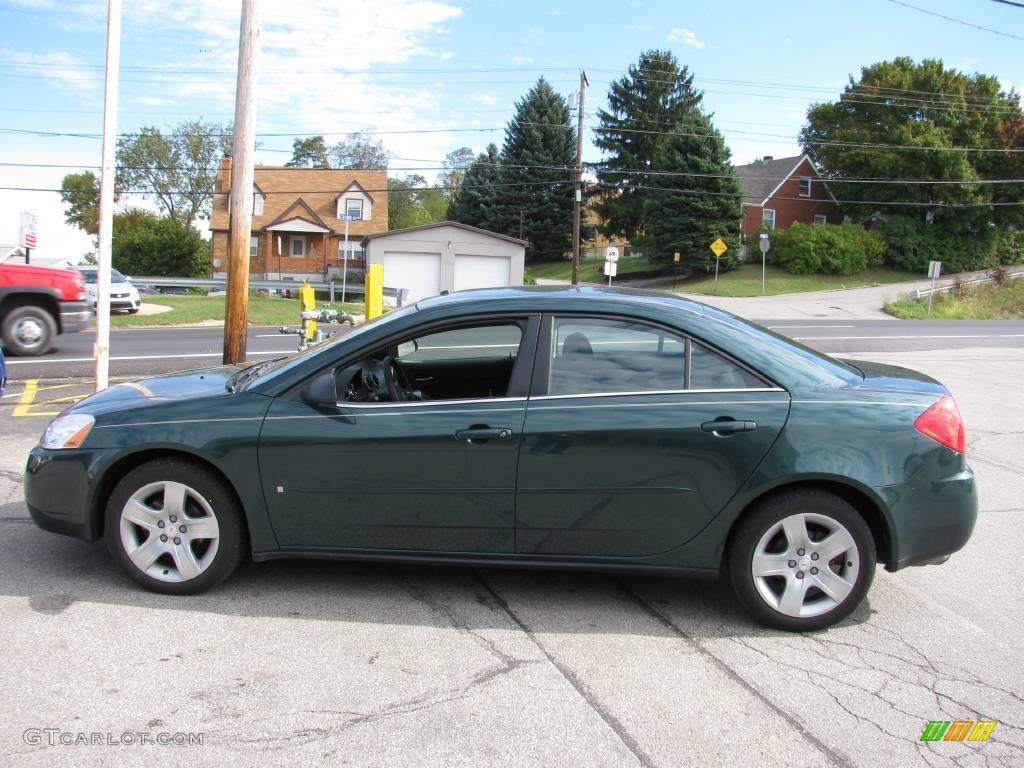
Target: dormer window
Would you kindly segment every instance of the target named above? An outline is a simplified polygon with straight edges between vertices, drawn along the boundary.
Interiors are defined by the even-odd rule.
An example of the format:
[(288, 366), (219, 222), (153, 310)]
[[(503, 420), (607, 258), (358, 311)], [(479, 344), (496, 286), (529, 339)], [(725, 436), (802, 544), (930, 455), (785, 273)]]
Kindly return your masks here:
[(265, 199), (265, 196), (254, 183), (253, 192), (253, 205), (252, 214), (255, 216), (263, 215)]
[(344, 213), (346, 217), (352, 220), (362, 220), (363, 216), (363, 200), (358, 198), (346, 198), (344, 201)]
[(337, 198), (336, 215), (338, 220), (359, 221), (369, 221), (372, 217), (372, 211), (373, 199), (358, 182), (353, 181)]

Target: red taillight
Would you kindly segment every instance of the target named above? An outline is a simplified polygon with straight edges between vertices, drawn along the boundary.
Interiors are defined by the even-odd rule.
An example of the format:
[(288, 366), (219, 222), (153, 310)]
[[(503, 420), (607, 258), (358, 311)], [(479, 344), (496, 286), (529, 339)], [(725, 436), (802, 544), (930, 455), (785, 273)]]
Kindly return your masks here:
[(964, 426), (957, 406), (952, 396), (946, 394), (919, 416), (914, 423), (915, 429), (926, 436), (959, 453), (964, 453), (966, 449), (966, 442)]

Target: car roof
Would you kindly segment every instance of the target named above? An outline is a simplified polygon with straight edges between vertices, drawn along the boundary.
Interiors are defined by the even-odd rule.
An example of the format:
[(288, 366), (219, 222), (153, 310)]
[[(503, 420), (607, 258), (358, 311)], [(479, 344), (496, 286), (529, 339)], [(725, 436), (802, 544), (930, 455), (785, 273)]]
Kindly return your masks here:
[(448, 308), (459, 311), (472, 311), (476, 304), (482, 309), (492, 309), (497, 301), (506, 304), (509, 309), (531, 308), (540, 311), (560, 309), (581, 309), (598, 303), (606, 306), (617, 304), (635, 309), (639, 305), (654, 305), (675, 311), (685, 311), (698, 315), (702, 314), (706, 305), (671, 293), (632, 288), (591, 286), (531, 286), (475, 289), (453, 292), (419, 300), (416, 305), (420, 310), (433, 310)]

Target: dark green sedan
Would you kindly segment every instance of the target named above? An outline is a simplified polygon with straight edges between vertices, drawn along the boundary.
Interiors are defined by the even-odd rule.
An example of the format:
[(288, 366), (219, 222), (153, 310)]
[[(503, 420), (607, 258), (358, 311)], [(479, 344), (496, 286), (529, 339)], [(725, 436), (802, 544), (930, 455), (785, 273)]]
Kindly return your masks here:
[(976, 489), (957, 406), (943, 385), (902, 367), (837, 361), (724, 312), (670, 295), (617, 289), (542, 288), (471, 291), (427, 299), (296, 355), (245, 367), (217, 367), (122, 384), (83, 400), (53, 420), (27, 462), (25, 489), (28, 508), (39, 527), (91, 541), (104, 537), (113, 556), (136, 582), (158, 592), (189, 595), (209, 588), (230, 575), (243, 559), (306, 557), (620, 570), (665, 574), (726, 576), (747, 609), (762, 623), (789, 630), (818, 630), (847, 616), (865, 597), (879, 561), (889, 570), (944, 561), (967, 542), (977, 517)]

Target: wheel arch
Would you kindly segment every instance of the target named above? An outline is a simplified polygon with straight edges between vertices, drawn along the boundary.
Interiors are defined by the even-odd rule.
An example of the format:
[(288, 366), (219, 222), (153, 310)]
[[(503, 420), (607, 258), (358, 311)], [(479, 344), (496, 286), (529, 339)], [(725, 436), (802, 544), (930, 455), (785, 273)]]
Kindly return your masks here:
[(830, 493), (844, 500), (856, 509), (868, 526), (875, 544), (878, 561), (888, 566), (896, 560), (895, 543), (892, 535), (891, 524), (882, 508), (881, 502), (865, 489), (837, 478), (814, 478), (796, 479), (768, 489), (748, 502), (732, 522), (724, 544), (721, 568), (723, 572), (728, 568), (728, 556), (731, 551), (734, 537), (741, 522), (757, 507), (769, 499), (798, 490), (816, 490)]
[(117, 484), (130, 472), (136, 468), (151, 461), (161, 459), (176, 459), (201, 466), (217, 476), (231, 492), (244, 520), (247, 534), (249, 527), (248, 516), (237, 488), (228, 476), (215, 464), (202, 455), (178, 448), (154, 448), (135, 452), (122, 456), (104, 470), (93, 492), (90, 505), (90, 521), (93, 542), (104, 536), (104, 532), (106, 503)]
[(60, 307), (58, 298), (48, 290), (42, 289), (28, 289), (4, 292), (0, 292), (0, 320), (10, 312), (20, 307), (29, 306), (37, 307), (46, 311), (52, 318), (58, 329), (61, 330)]

